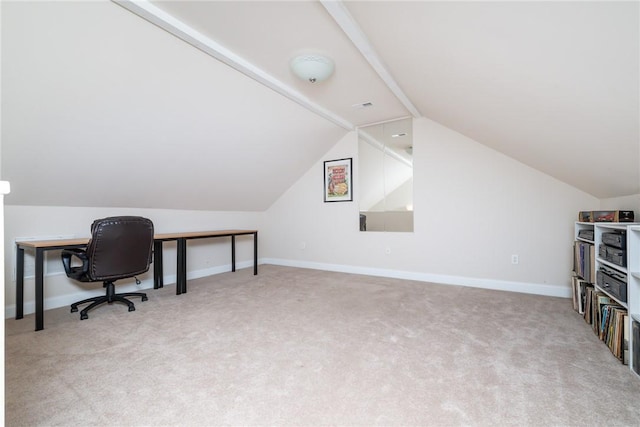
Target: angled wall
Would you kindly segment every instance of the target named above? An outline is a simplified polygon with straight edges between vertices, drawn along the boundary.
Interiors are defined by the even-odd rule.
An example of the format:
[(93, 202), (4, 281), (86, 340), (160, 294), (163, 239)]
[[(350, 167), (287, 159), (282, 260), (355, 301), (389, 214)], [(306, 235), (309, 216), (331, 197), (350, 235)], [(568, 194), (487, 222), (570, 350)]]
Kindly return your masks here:
[[(492, 150), (428, 119), (419, 119), (414, 121), (414, 233), (359, 232), (358, 202), (322, 203), (322, 161), (347, 157), (354, 157), (354, 194), (357, 201), (357, 136), (353, 133), (347, 134), (267, 211), (263, 247), (264, 262), (368, 274), (377, 274), (421, 280), (565, 296), (569, 294), (569, 280), (572, 263), (573, 224), (579, 210), (600, 205), (598, 199)], [(519, 264), (511, 263), (511, 255), (519, 255)]]

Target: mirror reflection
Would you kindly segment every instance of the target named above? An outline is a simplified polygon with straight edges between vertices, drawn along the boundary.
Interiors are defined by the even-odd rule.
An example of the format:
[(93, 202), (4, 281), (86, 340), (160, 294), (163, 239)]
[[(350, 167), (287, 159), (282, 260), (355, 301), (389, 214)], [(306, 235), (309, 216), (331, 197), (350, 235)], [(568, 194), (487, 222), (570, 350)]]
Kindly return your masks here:
[(358, 128), (360, 231), (382, 231), (413, 232), (413, 147), (412, 118), (396, 120)]

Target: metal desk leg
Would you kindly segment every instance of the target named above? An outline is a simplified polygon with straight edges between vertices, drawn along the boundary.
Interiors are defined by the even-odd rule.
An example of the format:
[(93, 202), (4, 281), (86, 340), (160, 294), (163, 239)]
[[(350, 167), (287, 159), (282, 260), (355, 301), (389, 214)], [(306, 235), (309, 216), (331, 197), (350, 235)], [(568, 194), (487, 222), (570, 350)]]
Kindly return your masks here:
[(235, 247), (235, 235), (232, 235), (231, 238), (231, 245), (232, 265), (232, 272), (235, 272), (236, 270), (236, 266)]
[(254, 234), (254, 275), (258, 275), (258, 235), (257, 230)]
[(186, 280), (186, 239), (180, 237), (177, 241), (177, 267), (176, 290), (176, 294), (179, 295), (187, 292)]
[(35, 268), (35, 295), (36, 317), (36, 331), (43, 330), (44, 328), (44, 304), (43, 281), (44, 259), (44, 251), (41, 247), (36, 249)]
[(162, 254), (163, 246), (163, 241), (154, 241), (154, 254), (153, 258), (154, 268), (154, 289), (163, 288), (163, 252)]
[(24, 315), (24, 249), (17, 245), (16, 262), (16, 312), (15, 319), (22, 319)]

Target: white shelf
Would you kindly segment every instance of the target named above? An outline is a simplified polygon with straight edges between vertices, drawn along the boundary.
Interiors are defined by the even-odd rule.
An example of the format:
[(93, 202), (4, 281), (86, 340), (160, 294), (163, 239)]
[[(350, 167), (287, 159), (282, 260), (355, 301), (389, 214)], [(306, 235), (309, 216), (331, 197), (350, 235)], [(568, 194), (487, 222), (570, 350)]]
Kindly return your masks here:
[(592, 240), (590, 240), (582, 238), (577, 237), (576, 240), (591, 244), (594, 244), (594, 241)]
[(596, 262), (598, 267), (599, 265), (597, 264), (600, 264), (608, 266), (626, 274), (627, 274), (627, 268), (616, 264), (598, 257), (596, 257)]
[(635, 222), (631, 223), (632, 222), (624, 223), (602, 222), (598, 222), (594, 223), (590, 223), (597, 227), (614, 229), (619, 230), (627, 230), (632, 226), (640, 226), (640, 223)]
[[(594, 245), (595, 253), (595, 266), (596, 276), (599, 269), (604, 266), (625, 275), (627, 279), (627, 302), (621, 301), (606, 290), (598, 286), (596, 277), (592, 278), (595, 289), (604, 293), (627, 309), (629, 315), (627, 326), (629, 333), (629, 368), (634, 372), (633, 359), (638, 356), (633, 354), (633, 336), (631, 327), (633, 321), (640, 322), (640, 223), (607, 223), (599, 222), (595, 223), (581, 222), (575, 222), (575, 240)], [(598, 257), (599, 246), (602, 242), (602, 234), (613, 231), (624, 231), (626, 235), (626, 268)], [(594, 240), (590, 241), (583, 238), (578, 238), (579, 231), (593, 229), (594, 233)]]

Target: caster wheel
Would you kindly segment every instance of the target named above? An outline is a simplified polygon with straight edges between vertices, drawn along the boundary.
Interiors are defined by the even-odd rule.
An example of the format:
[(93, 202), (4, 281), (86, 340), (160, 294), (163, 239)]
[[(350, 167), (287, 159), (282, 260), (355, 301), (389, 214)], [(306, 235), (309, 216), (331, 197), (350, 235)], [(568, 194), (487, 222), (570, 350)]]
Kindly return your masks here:
[(129, 312), (134, 311), (135, 311), (135, 307), (133, 306), (129, 306), (128, 310)]
[(86, 314), (81, 314), (80, 318), (81, 320), (85, 320), (88, 319), (88, 315)]
[(143, 301), (147, 301), (148, 299), (148, 297), (147, 296), (143, 296), (141, 300)]

